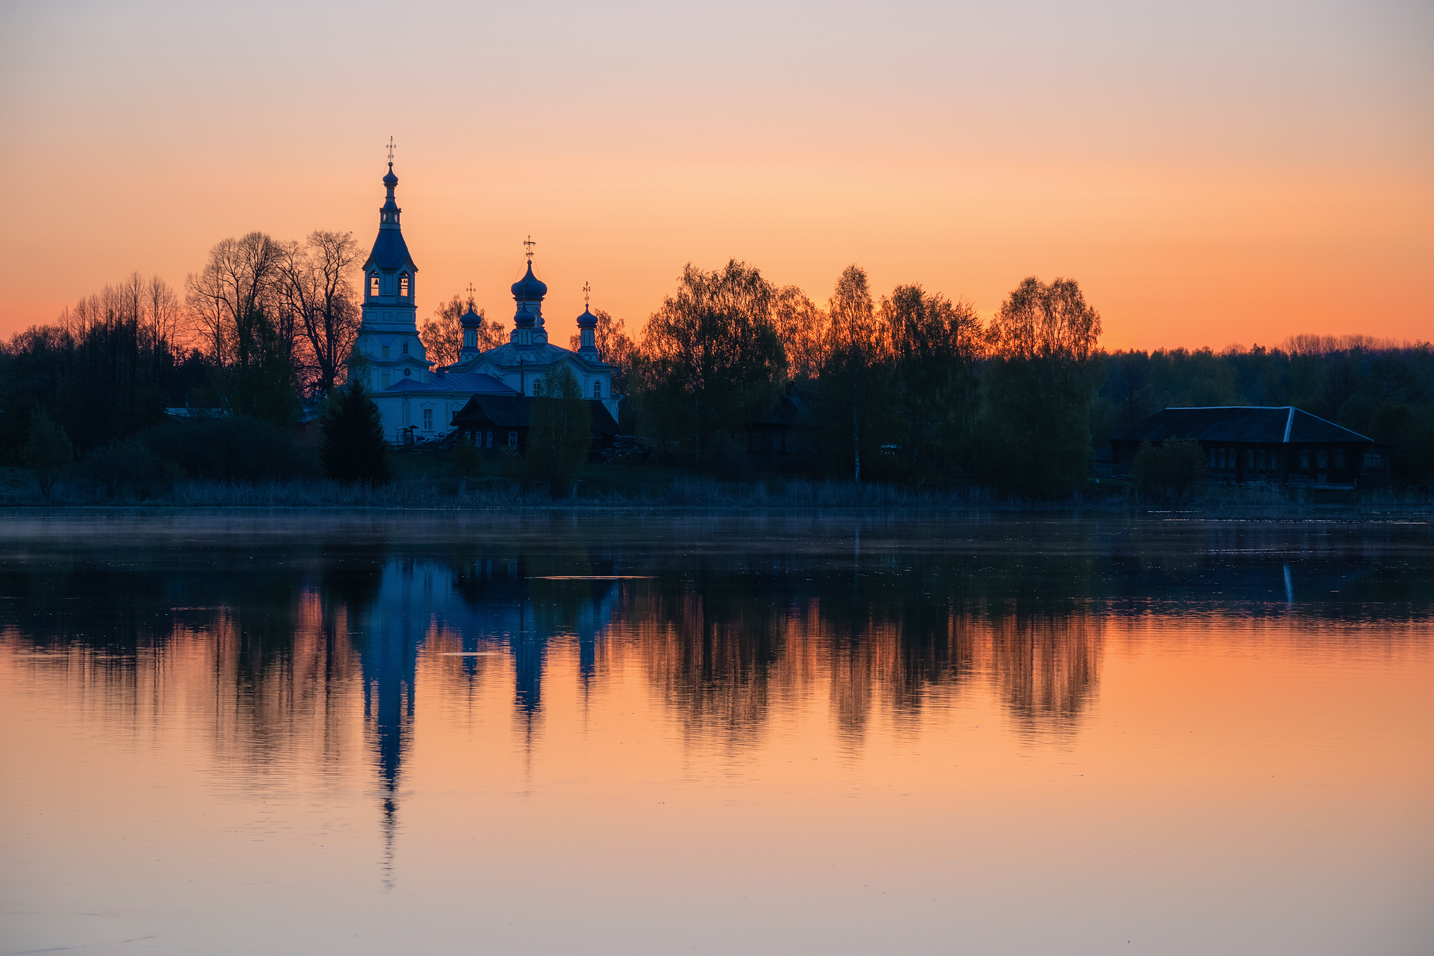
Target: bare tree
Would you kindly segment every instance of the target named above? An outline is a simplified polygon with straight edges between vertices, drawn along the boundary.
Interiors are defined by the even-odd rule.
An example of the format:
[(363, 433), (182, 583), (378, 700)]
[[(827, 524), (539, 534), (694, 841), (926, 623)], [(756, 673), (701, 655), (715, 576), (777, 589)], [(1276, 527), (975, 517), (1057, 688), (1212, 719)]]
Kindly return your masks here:
[(265, 233), (255, 231), (238, 239), (230, 238), (222, 240), (211, 249), (204, 267), (199, 273), (190, 273), (186, 279), (186, 300), (193, 329), (217, 363), (224, 366), (233, 360), (241, 326), (254, 314), (271, 310), (276, 294), (284, 248)]
[(284, 305), (283, 313), (296, 318), (304, 347), (303, 355), (313, 390), (325, 395), (337, 385), (345, 362), (361, 327), (362, 313), (354, 294), (353, 275), (358, 264), (359, 250), (351, 232), (342, 233), (319, 230), (310, 234), (303, 244), (294, 243), (284, 246), (279, 262), (279, 293)]

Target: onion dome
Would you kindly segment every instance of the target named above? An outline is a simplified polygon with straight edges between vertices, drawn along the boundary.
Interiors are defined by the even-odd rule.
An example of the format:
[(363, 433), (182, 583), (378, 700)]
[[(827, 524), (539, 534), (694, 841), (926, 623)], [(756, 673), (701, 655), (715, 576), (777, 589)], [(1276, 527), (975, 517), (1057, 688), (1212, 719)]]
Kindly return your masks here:
[(394, 188), (398, 183), (398, 179), (393, 172), (392, 163), (390, 162), (387, 174), (384, 176), (382, 181), (385, 186), (390, 189)]
[(596, 327), (598, 321), (597, 317), (590, 312), (586, 306), (584, 311), (581, 315), (577, 317), (576, 324), (581, 329), (592, 329)]
[(482, 319), (476, 312), (470, 302), (469, 310), (461, 316), (460, 323), (463, 329), (476, 329), (481, 325)]
[(532, 328), (535, 323), (535, 315), (525, 303), (517, 311), (514, 318), (515, 328)]
[(546, 294), (548, 287), (534, 276), (530, 259), (525, 276), (511, 286), (511, 291), (515, 300), (522, 301), (541, 300)]

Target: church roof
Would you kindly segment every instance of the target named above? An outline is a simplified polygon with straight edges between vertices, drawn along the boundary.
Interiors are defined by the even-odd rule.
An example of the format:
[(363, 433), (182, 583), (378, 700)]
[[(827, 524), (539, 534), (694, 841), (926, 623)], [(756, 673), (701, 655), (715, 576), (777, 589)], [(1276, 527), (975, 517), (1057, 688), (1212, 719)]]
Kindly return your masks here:
[(565, 348), (548, 343), (523, 346), (507, 343), (481, 353), (473, 362), (480, 363), (486, 360), (501, 367), (517, 367), (521, 364), (536, 367), (552, 365), (566, 358), (570, 358), (589, 367), (606, 367), (606, 363), (582, 355)]
[(531, 260), (529, 260), (525, 276), (511, 286), (512, 295), (517, 300), (526, 300), (541, 299), (547, 294), (548, 286), (536, 278), (533, 272)]
[(402, 379), (382, 391), (386, 394), (409, 392), (484, 394), (503, 396), (516, 396), (516, 391), (490, 375), (472, 372), (450, 372), (439, 370), (429, 377), (427, 381), (421, 381), (411, 378)]
[(370, 255), (364, 266), (365, 271), (372, 266), (384, 270), (393, 270), (408, 266), (413, 268), (413, 262), (400, 229), (396, 228), (380, 228)]

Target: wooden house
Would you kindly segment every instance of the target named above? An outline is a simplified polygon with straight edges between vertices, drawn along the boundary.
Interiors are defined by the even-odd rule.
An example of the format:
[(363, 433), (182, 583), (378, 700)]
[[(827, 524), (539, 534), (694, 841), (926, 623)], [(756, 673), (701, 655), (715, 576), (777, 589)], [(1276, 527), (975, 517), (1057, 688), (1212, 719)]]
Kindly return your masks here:
[(1390, 473), (1389, 448), (1363, 435), (1292, 406), (1278, 407), (1221, 406), (1213, 407), (1167, 408), (1110, 437), (1112, 475), (1127, 477), (1141, 443), (1159, 444), (1168, 439), (1190, 439), (1199, 443), (1206, 455), (1208, 474), (1214, 480), (1243, 484), (1256, 482), (1336, 488), (1375, 487), (1388, 483)]
[[(527, 449), (533, 403), (537, 400), (530, 396), (476, 394), (452, 417), (451, 426), (458, 432), (460, 441), (477, 446), (487, 453), (496, 453), (507, 447), (521, 453)], [(591, 414), (593, 448), (598, 449), (611, 446), (618, 433), (618, 426), (603, 400), (590, 399), (584, 401)]]

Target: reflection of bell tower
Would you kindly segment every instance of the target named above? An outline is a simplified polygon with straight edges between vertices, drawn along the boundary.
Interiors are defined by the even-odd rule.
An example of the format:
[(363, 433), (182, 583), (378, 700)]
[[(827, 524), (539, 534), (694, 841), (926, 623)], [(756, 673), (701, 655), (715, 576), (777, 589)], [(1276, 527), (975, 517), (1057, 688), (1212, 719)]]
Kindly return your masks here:
[(388, 887), (393, 885), (392, 865), (397, 824), (397, 793), (404, 751), (411, 744), (417, 652), (422, 635), (410, 633), (407, 615), (393, 621), (380, 613), (370, 616), (364, 637), (361, 657), (364, 686), (364, 712), (366, 728), (374, 750), (383, 794), (384, 878)]

